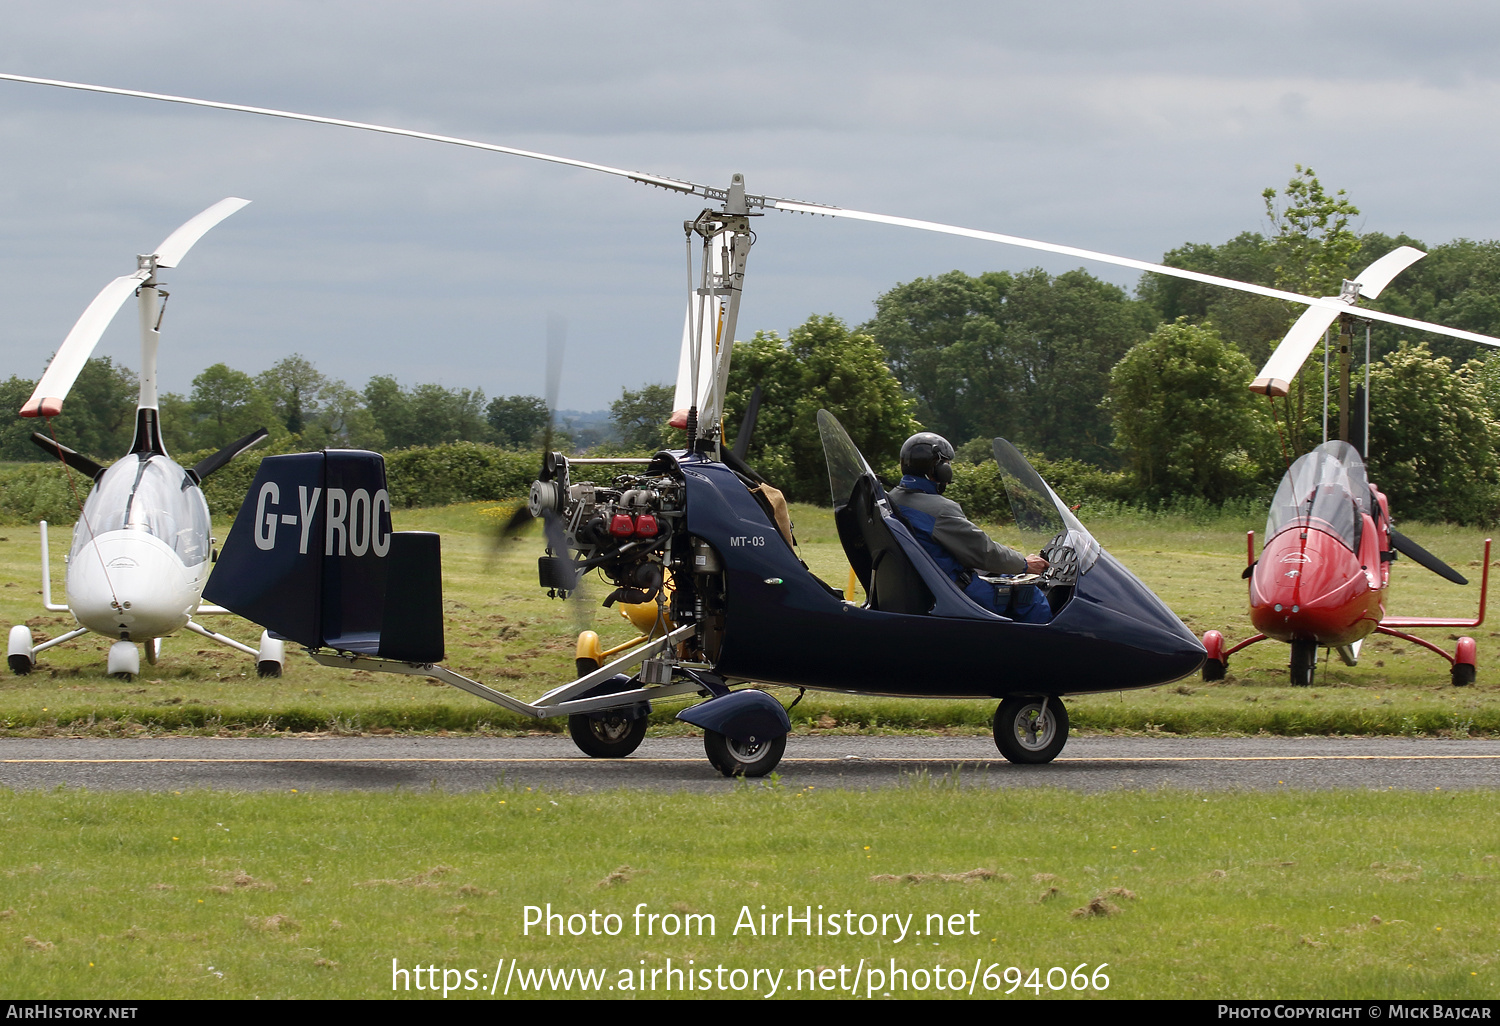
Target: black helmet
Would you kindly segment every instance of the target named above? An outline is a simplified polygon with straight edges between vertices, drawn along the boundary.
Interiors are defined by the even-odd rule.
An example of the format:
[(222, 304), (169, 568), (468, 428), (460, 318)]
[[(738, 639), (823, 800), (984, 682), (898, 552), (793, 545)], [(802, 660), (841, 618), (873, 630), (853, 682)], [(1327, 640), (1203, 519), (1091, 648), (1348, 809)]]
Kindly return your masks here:
[(936, 484), (940, 493), (952, 480), (951, 462), (954, 456), (954, 449), (946, 439), (934, 432), (919, 432), (906, 440), (900, 451), (900, 466), (902, 474), (928, 478)]

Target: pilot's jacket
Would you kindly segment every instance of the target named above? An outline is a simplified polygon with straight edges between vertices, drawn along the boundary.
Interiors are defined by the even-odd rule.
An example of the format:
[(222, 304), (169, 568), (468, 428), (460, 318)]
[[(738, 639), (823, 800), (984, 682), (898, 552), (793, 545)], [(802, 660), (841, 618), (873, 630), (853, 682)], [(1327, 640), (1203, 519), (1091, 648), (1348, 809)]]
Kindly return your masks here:
[(1025, 556), (1013, 549), (996, 543), (981, 529), (967, 519), (959, 503), (938, 494), (936, 484), (924, 477), (905, 475), (888, 496), (910, 523), (915, 538), (949, 576), (962, 585), (969, 583), (960, 579), (972, 571), (1000, 574), (1021, 574), (1027, 571)]

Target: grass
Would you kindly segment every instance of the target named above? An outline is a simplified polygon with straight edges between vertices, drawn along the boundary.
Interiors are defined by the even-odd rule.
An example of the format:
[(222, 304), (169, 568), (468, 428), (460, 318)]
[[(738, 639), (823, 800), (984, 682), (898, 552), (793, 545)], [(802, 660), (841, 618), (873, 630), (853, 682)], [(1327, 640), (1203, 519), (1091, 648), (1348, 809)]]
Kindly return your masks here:
[[(117, 998), (381, 997), (390, 994), (392, 962), (487, 974), (504, 958), (525, 970), (599, 968), (615, 983), (621, 971), (683, 966), (784, 970), (781, 996), (794, 996), (797, 969), (868, 965), (971, 971), (976, 961), (988, 968), (1107, 967), (1109, 998), (1493, 998), (1500, 968), (1491, 898), (1500, 875), (1495, 831), (1500, 796), (1487, 792), (1262, 794), (1004, 792), (962, 787), (947, 779), (914, 778), (905, 789), (859, 792), (741, 786), (718, 795), (555, 794), (502, 785), (482, 794), (0, 793), (0, 975), (12, 1000), (102, 994)], [(759, 923), (761, 909), (911, 915), (910, 929), (926, 931), (934, 914), (958, 934), (886, 937), (735, 934), (743, 908)], [(522, 934), (526, 905), (559, 912), (621, 916), (616, 936)], [(644, 902), (647, 913), (713, 915), (713, 936), (635, 936), (632, 913)], [(912, 996), (885, 984), (874, 995)]]
[[(259, 681), (249, 658), (185, 633), (165, 641), (162, 660), (131, 684), (104, 674), (106, 640), (95, 635), (44, 653), (34, 676), (0, 678), (0, 734), (70, 734), (344, 732), (558, 731), (560, 722), (526, 720), (453, 689), (417, 679), (321, 668), (294, 650), (281, 681)], [(1500, 633), (1479, 627), (1479, 684), (1462, 690), (1449, 686), (1446, 662), (1408, 643), (1372, 637), (1357, 668), (1323, 665), (1311, 690), (1286, 686), (1287, 647), (1266, 642), (1234, 655), (1227, 680), (1209, 685), (1194, 678), (1144, 691), (1090, 695), (1068, 700), (1075, 730), (1191, 734), (1390, 734), (1488, 736), (1500, 734), (1500, 683), (1486, 673), (1485, 660)], [(550, 601), (535, 584), (536, 542), (528, 539), (491, 545), (493, 528), (509, 510), (501, 503), (475, 503), (396, 512), (397, 528), (439, 531), (443, 535), (448, 666), (526, 699), (572, 676), (573, 637), (581, 625), (600, 631), (607, 642), (625, 640), (631, 632), (615, 613), (591, 605)], [(1095, 524), (1101, 541), (1168, 601), (1196, 633), (1215, 627), (1233, 642), (1250, 635), (1243, 582), (1244, 530), (1260, 525), (1236, 517), (1113, 515)], [(907, 700), (812, 693), (792, 711), (797, 730), (988, 732), (992, 701)], [(0, 527), (0, 617), (50, 637), (70, 628), (70, 615), (41, 613), (35, 525)], [(1410, 615), (1472, 615), (1478, 588), (1456, 588), (1408, 561), (1396, 563), (1392, 609)], [(839, 588), (849, 573), (827, 510), (794, 507), (803, 556), (814, 571)], [(1427, 547), (1476, 579), (1483, 533), (1458, 528), (1402, 525)], [(62, 567), (70, 530), (52, 532), (54, 598), (61, 597)], [(249, 643), (259, 631), (235, 617), (213, 617), (204, 622)], [(653, 717), (657, 733), (683, 730), (671, 719), (681, 704), (666, 703)], [(1456, 631), (1427, 632), (1441, 645)]]

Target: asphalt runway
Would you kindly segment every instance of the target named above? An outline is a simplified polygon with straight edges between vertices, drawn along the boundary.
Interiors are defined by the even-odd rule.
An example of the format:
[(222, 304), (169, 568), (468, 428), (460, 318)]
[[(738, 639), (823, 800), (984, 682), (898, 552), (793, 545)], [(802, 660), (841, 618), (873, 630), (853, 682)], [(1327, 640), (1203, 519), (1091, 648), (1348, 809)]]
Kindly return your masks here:
[[(508, 738), (325, 737), (318, 738), (0, 739), (0, 787), (19, 790), (73, 787), (97, 790), (380, 790), (433, 788), (460, 791), (515, 785), (571, 792), (624, 788), (712, 793), (737, 786), (708, 766), (700, 739), (648, 738), (633, 756), (620, 761), (584, 758), (566, 737)], [(1083, 791), (1181, 789), (1197, 791), (1361, 789), (1450, 790), (1500, 787), (1500, 741), (1390, 738), (1272, 738), (1204, 739), (1087, 737), (1071, 739), (1060, 758), (1048, 766), (1015, 766), (1001, 759), (989, 738), (792, 736), (778, 771), (783, 785), (863, 789), (899, 787), (955, 774), (962, 786), (989, 788), (1061, 787)]]

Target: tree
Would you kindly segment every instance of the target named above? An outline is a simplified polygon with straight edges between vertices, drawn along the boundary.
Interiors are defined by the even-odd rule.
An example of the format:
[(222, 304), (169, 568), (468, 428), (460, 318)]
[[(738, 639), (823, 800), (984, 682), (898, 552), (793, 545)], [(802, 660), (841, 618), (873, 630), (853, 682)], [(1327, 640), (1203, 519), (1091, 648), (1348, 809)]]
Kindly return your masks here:
[(877, 317), (859, 330), (874, 336), (886, 351), (893, 371), (918, 401), (917, 414), (928, 425), (956, 442), (999, 435), (1038, 450), (1107, 462), (1113, 459), (1110, 422), (1098, 408), (1107, 388), (1110, 368), (1132, 345), (1144, 338), (1152, 320), (1150, 308), (1128, 299), (1123, 291), (1080, 270), (1053, 277), (1035, 268), (1022, 274), (990, 273), (974, 278), (957, 271), (899, 285), (877, 299)]
[(289, 433), (304, 435), (307, 425), (319, 415), (321, 393), (331, 383), (302, 354), (294, 354), (279, 361), (256, 378), (256, 385), (269, 402), (276, 415)]
[[(1360, 251), (1360, 239), (1349, 227), (1350, 218), (1360, 215), (1341, 188), (1331, 196), (1323, 187), (1312, 169), (1296, 164), (1294, 174), (1282, 194), (1283, 202), (1278, 207), (1276, 190), (1269, 187), (1262, 192), (1267, 214), (1274, 233), (1269, 243), (1275, 255), (1274, 282), (1277, 287), (1302, 294), (1318, 296), (1338, 295), (1344, 280), (1350, 276), (1350, 262)], [(1299, 304), (1292, 312), (1299, 316), (1303, 308)]]
[(1265, 463), (1273, 445), (1270, 428), (1245, 386), (1252, 376), (1249, 361), (1209, 325), (1195, 325), (1183, 318), (1162, 327), (1128, 352), (1112, 372), (1108, 408), (1113, 414), (1116, 439), (1140, 490), (1151, 499), (1193, 495), (1217, 502), (1245, 493), (1266, 481)]
[(390, 448), (401, 448), (457, 441), (490, 441), (491, 431), (484, 415), (485, 402), (482, 389), (449, 389), (434, 383), (420, 384), (408, 391), (391, 376), (376, 376), (368, 382), (364, 391), (365, 404), (376, 426)]
[(817, 409), (826, 408), (836, 416), (875, 470), (892, 482), (898, 477), (897, 459), (901, 443), (921, 427), (912, 414), (913, 405), (884, 361), (884, 352), (870, 336), (852, 332), (838, 319), (830, 315), (811, 317), (784, 340), (775, 333), (757, 332), (752, 342), (736, 342), (725, 405), (725, 422), (730, 432), (736, 431), (755, 385), (763, 387), (763, 398), (746, 460), (793, 500), (826, 503), (830, 493), (821, 440), (816, 423)]
[(1481, 364), (1474, 360), (1454, 370), (1448, 357), (1434, 357), (1424, 342), (1414, 345), (1404, 342), (1371, 368), (1371, 450), (1368, 461), (1371, 477), (1389, 497), (1393, 516), (1415, 519), (1452, 520), (1462, 523), (1494, 523), (1500, 483), (1495, 447), (1500, 441), (1500, 428), (1484, 399)]
[(666, 384), (647, 384), (636, 390), (622, 389), (621, 398), (611, 403), (610, 417), (625, 449), (654, 452), (662, 448), (682, 444), (683, 436), (667, 426), (667, 422), (673, 411), (674, 387)]
[(304, 432), (309, 444), (376, 450), (385, 448), (385, 437), (360, 395), (339, 379), (326, 384), (319, 394), (320, 414), (314, 431)]
[(490, 401), (486, 409), (487, 420), (499, 444), (522, 447), (530, 447), (546, 427), (551, 417), (551, 413), (544, 399), (536, 396), (513, 395), (506, 397), (496, 397)]
[(208, 367), (193, 380), (193, 389), (188, 401), (192, 417), (191, 441), (193, 449), (220, 448), (241, 437), (262, 427), (272, 430), (281, 426), (271, 405), (248, 374), (219, 363)]

